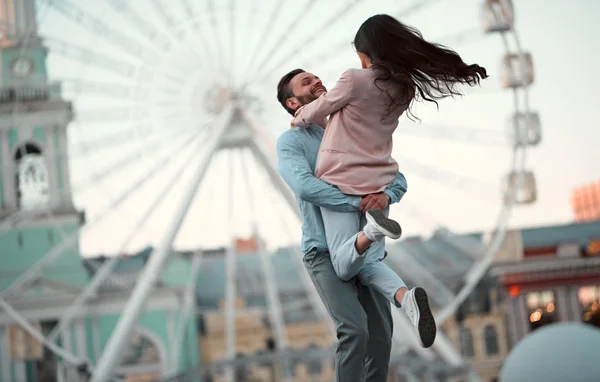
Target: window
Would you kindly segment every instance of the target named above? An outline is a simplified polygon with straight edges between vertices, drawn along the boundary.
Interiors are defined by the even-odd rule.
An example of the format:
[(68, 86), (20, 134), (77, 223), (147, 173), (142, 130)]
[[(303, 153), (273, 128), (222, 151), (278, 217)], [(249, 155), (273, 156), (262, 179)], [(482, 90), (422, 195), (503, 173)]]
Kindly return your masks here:
[(547, 290), (543, 291), (535, 291), (527, 294), (527, 305), (530, 323), (530, 327), (532, 331), (538, 328), (558, 321), (555, 302), (555, 296), (553, 290)]
[(579, 301), (582, 306), (582, 318), (585, 323), (598, 327), (600, 327), (600, 286), (586, 286), (580, 288), (578, 294)]
[(494, 355), (499, 353), (497, 332), (495, 326), (491, 325), (487, 325), (484, 330), (485, 346), (487, 355)]
[(29, 210), (36, 209), (49, 203), (49, 183), (46, 165), (45, 158), (40, 148), (36, 145), (32, 143), (25, 143), (17, 148), (15, 152), (14, 158), (16, 166), (16, 184), (19, 207), (24, 210)]
[(466, 357), (471, 358), (474, 356), (473, 341), (471, 330), (463, 327), (464, 328), (460, 328), (459, 335), (461, 354)]

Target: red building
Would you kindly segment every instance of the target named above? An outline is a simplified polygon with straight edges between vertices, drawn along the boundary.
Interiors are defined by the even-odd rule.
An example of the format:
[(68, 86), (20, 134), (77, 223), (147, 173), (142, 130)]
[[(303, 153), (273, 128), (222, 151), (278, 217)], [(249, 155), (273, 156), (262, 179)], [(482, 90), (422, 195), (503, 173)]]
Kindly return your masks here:
[(600, 180), (593, 183), (581, 186), (573, 190), (571, 198), (571, 202), (575, 217), (575, 221), (580, 222), (600, 220)]

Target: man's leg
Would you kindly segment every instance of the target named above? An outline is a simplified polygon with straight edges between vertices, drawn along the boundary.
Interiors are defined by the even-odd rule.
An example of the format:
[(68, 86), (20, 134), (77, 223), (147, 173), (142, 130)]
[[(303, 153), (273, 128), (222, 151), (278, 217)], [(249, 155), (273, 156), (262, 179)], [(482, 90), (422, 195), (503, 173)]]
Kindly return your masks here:
[(304, 263), (313, 282), (319, 294), (335, 324), (338, 343), (335, 355), (336, 382), (343, 382), (355, 381), (360, 382), (365, 381), (365, 362), (367, 353), (368, 331), (367, 315), (359, 300), (359, 293), (356, 283), (343, 281), (335, 274), (329, 253), (322, 251), (312, 251), (304, 256)]
[[(366, 258), (378, 255), (373, 253), (372, 246), (367, 249), (362, 254), (357, 251), (356, 244), (357, 237), (362, 229), (360, 212), (338, 212), (321, 208), (321, 213), (325, 230), (327, 242), (330, 253), (333, 266), (336, 273), (339, 278), (346, 281), (357, 275)], [(382, 257), (383, 256), (382, 247), (378, 247)]]
[(390, 303), (387, 298), (373, 288), (357, 283), (359, 294), (359, 300), (367, 316), (369, 340), (367, 346), (366, 371), (366, 378), (365, 382), (383, 382), (387, 381), (388, 371), (392, 344), (393, 322)]

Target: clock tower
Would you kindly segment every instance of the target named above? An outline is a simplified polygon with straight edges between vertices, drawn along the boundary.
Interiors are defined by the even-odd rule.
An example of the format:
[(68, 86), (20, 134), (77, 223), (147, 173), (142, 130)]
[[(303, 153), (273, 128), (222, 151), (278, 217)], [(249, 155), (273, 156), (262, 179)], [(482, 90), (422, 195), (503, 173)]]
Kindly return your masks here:
[[(61, 97), (60, 84), (48, 82), (46, 63), (47, 50), (38, 34), (35, 10), (35, 0), (0, 0), (0, 17), (2, 21), (0, 39), (0, 259), (3, 270), (14, 272), (17, 276), (35, 263), (61, 240), (62, 235), (69, 234), (80, 228), (83, 215), (76, 211), (72, 203), (68, 165), (66, 128), (73, 118), (72, 105)], [(79, 248), (75, 245), (56, 265), (79, 263)], [(0, 279), (0, 290), (11, 284), (10, 279)], [(67, 282), (71, 275), (62, 275)]]

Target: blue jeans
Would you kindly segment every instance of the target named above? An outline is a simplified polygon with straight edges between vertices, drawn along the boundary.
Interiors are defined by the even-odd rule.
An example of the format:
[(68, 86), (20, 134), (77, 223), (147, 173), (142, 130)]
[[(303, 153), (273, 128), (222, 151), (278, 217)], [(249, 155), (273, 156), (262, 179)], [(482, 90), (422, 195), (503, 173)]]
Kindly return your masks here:
[[(397, 306), (395, 299), (396, 292), (402, 287), (406, 287), (404, 281), (382, 261), (385, 257), (385, 240), (375, 242), (361, 255), (356, 251), (355, 242), (358, 234), (366, 224), (366, 217), (360, 212), (336, 212), (321, 207), (321, 212), (325, 228), (327, 242), (333, 266), (338, 277), (345, 281), (357, 276), (361, 284), (368, 287), (372, 287)], [(387, 216), (389, 212), (389, 207), (384, 212)]]
[(342, 281), (335, 273), (329, 252), (321, 250), (312, 250), (305, 255), (303, 260), (306, 268), (318, 293), (335, 324), (338, 342), (335, 353), (335, 362), (336, 382), (386, 382), (387, 378), (392, 344), (393, 324), (390, 305), (386, 298), (372, 288), (365, 287), (355, 278), (349, 281)]

